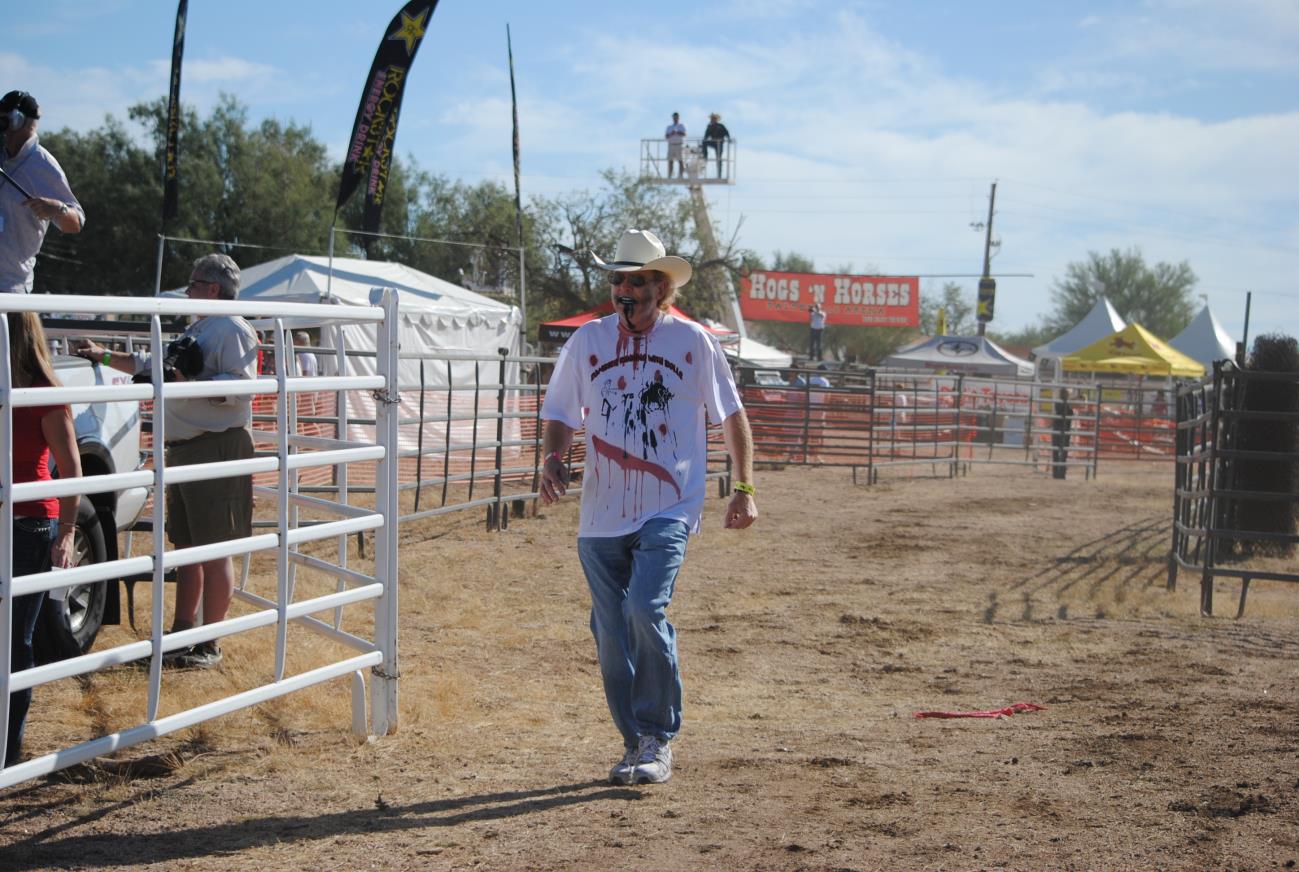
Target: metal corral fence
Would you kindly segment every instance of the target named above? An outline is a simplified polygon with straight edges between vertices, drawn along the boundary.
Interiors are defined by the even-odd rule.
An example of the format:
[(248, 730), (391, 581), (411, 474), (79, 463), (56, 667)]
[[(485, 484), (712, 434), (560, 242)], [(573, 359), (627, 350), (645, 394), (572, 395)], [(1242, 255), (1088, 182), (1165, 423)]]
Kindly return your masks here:
[[(468, 510), (483, 510), (488, 530), (506, 529), (511, 516), (522, 517), (539, 496), (542, 430), (541, 407), (556, 358), (512, 355), (502, 348), (496, 355), (428, 349), (399, 352), (398, 491), (403, 496), (399, 521), (405, 523)], [(374, 402), (367, 394), (316, 391), (298, 395), (296, 419), (299, 433), (368, 435), (374, 425)], [(341, 478), (322, 468), (303, 481), (302, 492), (339, 496), (373, 493), (373, 464), (356, 464)], [(709, 427), (709, 478), (719, 479), (719, 493), (725, 493), (729, 480), (729, 463), (720, 426)], [(364, 366), (371, 352), (318, 347), (305, 350), (335, 357), (335, 364), (351, 371)], [(585, 472), (584, 431), (578, 430), (567, 460), (575, 478)], [(277, 397), (259, 397), (255, 428), (275, 419)]]
[[(1299, 582), (1299, 572), (1285, 570), (1288, 561), (1269, 559), (1268, 551), (1288, 552), (1299, 540), (1295, 533), (1256, 529), (1248, 517), (1259, 518), (1261, 513), (1284, 517), (1293, 511), (1299, 496), (1295, 491), (1293, 473), (1299, 458), (1292, 443), (1284, 450), (1259, 450), (1242, 438), (1244, 428), (1264, 422), (1275, 425), (1299, 423), (1299, 412), (1293, 408), (1272, 411), (1247, 408), (1246, 399), (1250, 386), (1285, 386), (1299, 391), (1299, 375), (1292, 373), (1252, 372), (1226, 361), (1216, 364), (1211, 382), (1183, 387), (1177, 394), (1177, 441), (1172, 540), (1167, 587), (1174, 590), (1180, 568), (1199, 573), (1202, 614), (1212, 615), (1214, 578), (1240, 578), (1242, 587), (1236, 617), (1243, 615), (1250, 582), (1255, 579)], [(1245, 463), (1266, 464), (1262, 469), (1276, 472), (1275, 480), (1289, 483), (1291, 487), (1272, 490), (1248, 489), (1241, 471)], [(1251, 503), (1256, 511), (1241, 511)]]
[(1056, 382), (873, 370), (773, 370), (742, 366), (736, 373), (754, 432), (756, 457), (760, 462), (852, 467), (854, 478), (863, 470), (868, 483), (876, 482), (882, 469), (930, 465), (933, 472), (956, 476), (975, 464), (1026, 465), (1060, 474), (1075, 467), (1089, 477), (1098, 473), (1100, 460), (1171, 460), (1174, 454), (1173, 385), (1140, 381), (1104, 383)]
[[(402, 496), (400, 521), (407, 522), (473, 509), (484, 511), (488, 530), (507, 528), (510, 517), (521, 517), (539, 494), (541, 428), (540, 410), (556, 357), (512, 355), (504, 348), (493, 354), (431, 349), (402, 349), (398, 361), (398, 491)], [(321, 373), (373, 374), (376, 346), (373, 327), (290, 318), (282, 355), (270, 344), (261, 346), (267, 374), (273, 376), (281, 359), (292, 377), (298, 375), (298, 354), (315, 354)], [(308, 380), (290, 403), (290, 420), (300, 437), (374, 439), (376, 400), (367, 393), (329, 390), (324, 383)], [(301, 471), (298, 482), (301, 493), (327, 495), (342, 500), (374, 493), (375, 463), (355, 463), (342, 470), (323, 467)], [(718, 480), (721, 495), (729, 489), (729, 463), (720, 426), (709, 422), (708, 478)], [(274, 393), (253, 397), (254, 432), (276, 428), (280, 402)], [(101, 342), (130, 350), (134, 339), (83, 325), (54, 333), (96, 337)], [(574, 475), (580, 478), (585, 468), (584, 431), (578, 430), (567, 459)], [(141, 403), (143, 421), (142, 448), (152, 450), (152, 402)], [(318, 334), (315, 345), (295, 344), (293, 333), (306, 328)], [(273, 474), (254, 477), (257, 485), (272, 484)], [(254, 320), (254, 326), (265, 330), (270, 322)]]
[[(396, 293), (376, 292), (373, 307), (65, 296), (57, 300), (61, 310), (93, 315), (134, 314), (150, 319), (151, 383), (30, 388), (12, 388), (7, 331), (0, 331), (0, 501), (0, 712), (7, 717), (11, 692), (148, 658), (148, 690), (142, 723), (2, 769), (1, 788), (198, 724), (204, 721), (338, 677), (352, 676), (352, 730), (367, 733), (363, 669), (372, 669), (370, 732), (383, 735), (395, 728), (397, 717), (397, 490), (397, 366)], [(167, 467), (161, 453), (155, 453), (152, 468), (106, 475), (16, 484), (12, 482), (12, 409), (31, 406), (146, 401), (157, 410), (170, 400), (232, 395), (276, 396), (277, 417), (271, 426), (255, 432), (255, 440), (274, 449), (248, 460)], [(275, 498), (274, 530), (215, 545), (166, 550), (163, 499), (153, 499), (150, 552), (63, 570), (12, 577), (14, 503), (144, 486), (161, 495), (166, 484), (205, 480), (254, 473), (264, 485), (258, 490)], [(211, 316), (235, 314), (271, 318), (276, 354), (284, 360), (289, 348), (284, 318), (301, 317), (328, 323), (370, 324), (376, 332), (374, 373), (306, 379), (279, 374), (248, 381), (162, 382), (163, 315)], [(141, 574), (152, 578), (152, 638), (10, 674), (13, 598), (72, 585), (82, 585)], [(192, 645), (266, 627), (275, 627), (275, 667), (268, 683), (197, 707), (160, 717), (163, 655)], [(257, 591), (244, 582), (235, 595), (255, 611), (179, 632), (164, 633), (164, 574), (177, 567), (263, 551), (276, 553), (274, 589)], [(372, 440), (298, 434), (295, 399), (305, 392), (365, 393), (377, 405)], [(374, 508), (307, 495), (298, 480), (302, 471), (325, 468), (344, 478), (349, 464), (369, 463), (373, 470)], [(300, 673), (285, 674), (287, 631), (290, 620), (341, 645), (351, 655)], [(370, 573), (347, 564), (347, 536), (374, 530), (375, 546)], [(0, 312), (37, 312), (49, 308), (50, 297), (0, 294)], [(373, 624), (372, 640), (344, 624), (344, 606), (372, 603), (358, 624)], [(301, 552), (302, 544), (331, 539), (338, 542), (338, 560)], [(303, 598), (298, 568), (307, 568), (331, 580)], [(164, 422), (155, 419), (153, 438), (165, 443)]]

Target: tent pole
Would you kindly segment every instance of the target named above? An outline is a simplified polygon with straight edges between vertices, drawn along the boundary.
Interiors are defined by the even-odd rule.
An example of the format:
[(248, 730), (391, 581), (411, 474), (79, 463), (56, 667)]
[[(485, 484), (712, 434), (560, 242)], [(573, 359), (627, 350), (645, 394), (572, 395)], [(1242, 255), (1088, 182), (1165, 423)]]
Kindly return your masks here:
[(332, 284), (333, 266), (335, 243), (335, 225), (331, 225), (329, 234), (328, 255), (328, 270), (327, 279), (326, 296), (332, 296)]
[(527, 344), (527, 317), (526, 294), (525, 261), (525, 249), (521, 246), (519, 250), (519, 296), (521, 315), (521, 322), (519, 336), (519, 355), (523, 356), (526, 352)]

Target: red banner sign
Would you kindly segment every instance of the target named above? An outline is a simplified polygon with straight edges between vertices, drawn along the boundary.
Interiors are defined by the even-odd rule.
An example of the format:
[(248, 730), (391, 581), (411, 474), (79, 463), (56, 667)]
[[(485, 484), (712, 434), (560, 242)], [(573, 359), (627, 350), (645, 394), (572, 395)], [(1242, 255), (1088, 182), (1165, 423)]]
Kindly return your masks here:
[(792, 273), (753, 270), (741, 279), (740, 305), (745, 319), (808, 323), (811, 306), (819, 301), (826, 314), (826, 326), (891, 327), (919, 327), (919, 283), (917, 277), (889, 277)]

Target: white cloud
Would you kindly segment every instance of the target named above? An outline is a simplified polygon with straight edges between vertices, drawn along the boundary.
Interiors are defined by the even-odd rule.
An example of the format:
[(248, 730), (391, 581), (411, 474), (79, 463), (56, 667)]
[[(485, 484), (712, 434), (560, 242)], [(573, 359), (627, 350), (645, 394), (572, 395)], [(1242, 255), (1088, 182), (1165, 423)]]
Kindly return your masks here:
[[(183, 69), (183, 84), (232, 84), (252, 81), (281, 83), (289, 77), (282, 71), (273, 66), (231, 56), (224, 56), (218, 58), (186, 60)], [(170, 69), (170, 58), (162, 65), (165, 75)]]

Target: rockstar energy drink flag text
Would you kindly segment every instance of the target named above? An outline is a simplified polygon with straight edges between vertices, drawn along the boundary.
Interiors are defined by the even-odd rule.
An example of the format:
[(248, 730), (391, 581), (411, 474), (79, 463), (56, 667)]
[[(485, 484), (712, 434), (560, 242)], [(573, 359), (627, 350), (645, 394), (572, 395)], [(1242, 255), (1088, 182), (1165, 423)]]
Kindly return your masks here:
[(384, 200), (393, 151), (401, 102), (408, 73), (438, 0), (410, 0), (391, 21), (377, 51), (361, 97), (343, 166), (336, 211), (340, 210), (359, 185), (364, 184), (366, 190), (363, 229), (370, 232), (377, 231)]

